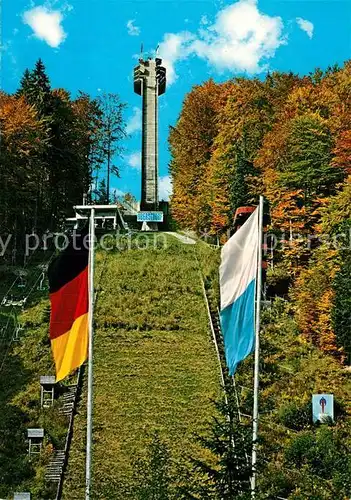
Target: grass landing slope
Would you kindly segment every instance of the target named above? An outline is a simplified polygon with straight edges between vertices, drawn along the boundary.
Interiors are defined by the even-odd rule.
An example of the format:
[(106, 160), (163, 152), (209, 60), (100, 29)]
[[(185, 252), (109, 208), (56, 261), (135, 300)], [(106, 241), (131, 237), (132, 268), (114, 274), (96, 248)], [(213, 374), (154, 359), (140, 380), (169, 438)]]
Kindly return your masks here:
[[(154, 249), (152, 236), (148, 249), (133, 249), (123, 252), (100, 252), (97, 257), (98, 297), (96, 307), (95, 351), (94, 356), (94, 462), (93, 466), (94, 498), (119, 498), (117, 486), (115, 490), (111, 485), (126, 485), (131, 479), (133, 461), (144, 454), (149, 437), (156, 430), (167, 443), (174, 458), (179, 461), (182, 456), (199, 453), (193, 439), (194, 433), (201, 433), (213, 414), (212, 400), (220, 396), (219, 375), (215, 352), (211, 341), (198, 267), (193, 246), (183, 244), (170, 236), (160, 235), (167, 242)], [(63, 495), (64, 500), (84, 498), (85, 426), (85, 390), (76, 420), (68, 472)]]

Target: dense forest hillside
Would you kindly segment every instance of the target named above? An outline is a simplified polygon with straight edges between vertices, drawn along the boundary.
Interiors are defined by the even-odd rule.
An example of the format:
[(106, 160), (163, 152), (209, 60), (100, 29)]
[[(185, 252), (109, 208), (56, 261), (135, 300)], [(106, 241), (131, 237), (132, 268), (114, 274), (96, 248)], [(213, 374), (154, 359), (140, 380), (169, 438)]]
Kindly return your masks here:
[[(271, 73), (264, 80), (239, 78), (220, 84), (210, 80), (192, 89), (185, 99), (177, 124), (170, 130), (171, 170), (173, 183), (172, 214), (180, 229), (194, 231), (204, 240), (225, 242), (233, 230), (235, 212), (239, 207), (257, 204), (259, 195), (264, 195), (267, 215), (264, 244), (264, 256), (268, 266), (265, 276), (265, 298), (273, 300), (271, 308), (264, 312), (262, 338), (261, 373), (261, 475), (259, 480), (260, 498), (319, 499), (336, 498), (342, 500), (350, 498), (351, 486), (349, 481), (351, 468), (350, 435), (351, 397), (350, 389), (351, 335), (350, 313), (351, 305), (351, 63), (347, 61), (342, 68), (334, 67), (302, 77), (293, 74)], [(334, 393), (336, 400), (336, 424), (329, 427), (311, 425), (311, 394), (321, 392)], [(249, 415), (252, 407), (252, 359), (240, 366), (237, 383), (242, 387), (241, 403)], [(217, 270), (215, 266), (208, 284), (216, 288), (218, 298)]]
[(351, 62), (346, 62), (343, 68), (331, 67), (325, 72), (318, 70), (306, 77), (281, 73), (269, 73), (264, 80), (239, 78), (220, 84), (210, 81), (196, 87), (186, 96), (178, 121), (170, 133), (171, 171), (173, 180), (172, 213), (180, 228), (194, 230), (199, 234), (216, 236), (224, 243), (232, 226), (235, 212), (238, 207), (257, 203), (259, 193), (265, 196), (270, 214), (267, 256), (270, 265), (267, 275), (268, 294), (286, 297), (291, 294), (296, 317), (301, 333), (324, 351), (332, 354), (341, 361), (351, 358), (351, 327), (349, 322), (351, 282), (349, 275), (351, 252), (351, 176)]
[(1, 129), (0, 168), (0, 202), (1, 235), (15, 235), (10, 245), (13, 251), (20, 250), (25, 235), (34, 232), (41, 234), (45, 231), (59, 229), (66, 217), (71, 215), (73, 205), (82, 202), (84, 194), (91, 198), (107, 201), (107, 188), (110, 182), (110, 175), (118, 174), (118, 168), (112, 164), (112, 159), (120, 150), (120, 141), (125, 136), (123, 116), (124, 105), (120, 101), (118, 95), (108, 94), (95, 99), (81, 92), (74, 100), (65, 89), (52, 89), (43, 63), (40, 59), (32, 71), (26, 70), (17, 93), (13, 95), (0, 92), (0, 125)]

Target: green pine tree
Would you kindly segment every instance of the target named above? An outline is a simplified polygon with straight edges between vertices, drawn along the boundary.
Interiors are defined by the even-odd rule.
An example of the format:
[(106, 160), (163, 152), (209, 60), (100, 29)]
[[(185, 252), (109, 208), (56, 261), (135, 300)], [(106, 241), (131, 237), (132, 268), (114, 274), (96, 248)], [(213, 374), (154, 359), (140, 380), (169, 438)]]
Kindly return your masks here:
[(39, 88), (46, 92), (50, 92), (50, 84), (48, 76), (46, 75), (46, 71), (45, 66), (42, 60), (41, 61), (40, 57), (36, 63), (35, 68), (33, 72), (33, 76), (35, 81)]
[(233, 395), (229, 395), (228, 402), (217, 402), (216, 407), (219, 415), (214, 417), (209, 433), (206, 437), (198, 437), (198, 441), (204, 448), (212, 453), (214, 460), (208, 461), (193, 459), (195, 471), (203, 475), (205, 484), (199, 492), (189, 492), (188, 498), (210, 498), (221, 500), (250, 499), (250, 479), (252, 472), (251, 466), (252, 434), (251, 426), (240, 422), (238, 418), (236, 405)]
[(28, 68), (24, 71), (24, 72), (23, 76), (21, 80), (19, 90), (18, 88), (17, 95), (19, 96), (23, 95), (28, 96), (32, 88), (34, 81), (32, 72), (30, 72)]
[(172, 472), (172, 463), (169, 451), (167, 446), (160, 438), (157, 432), (152, 436), (152, 440), (149, 446), (146, 459), (139, 459), (134, 463), (133, 498), (140, 500), (170, 500), (176, 498), (172, 484), (174, 480)]
[(250, 189), (247, 180), (248, 176), (253, 176), (257, 173), (252, 161), (250, 160), (249, 147), (249, 140), (246, 128), (244, 126), (242, 137), (240, 141), (234, 145), (233, 162), (234, 167), (233, 170), (233, 175), (231, 185), (230, 197), (232, 214), (236, 212), (235, 211), (238, 207), (247, 205), (252, 203), (252, 194), (250, 194)]
[(28, 103), (34, 105), (41, 116), (45, 116), (50, 112), (51, 96), (51, 91), (50, 82), (46, 72), (45, 66), (42, 60), (40, 58), (36, 63), (34, 70), (31, 73), (27, 68), (25, 71), (21, 81), (20, 87), (16, 95), (24, 95)]
[(235, 213), (235, 211), (238, 207), (247, 205), (252, 202), (252, 195), (250, 195), (250, 192), (246, 178), (250, 175), (255, 175), (255, 169), (252, 163), (246, 159), (243, 151), (237, 148), (233, 178), (231, 185), (231, 203), (232, 213)]

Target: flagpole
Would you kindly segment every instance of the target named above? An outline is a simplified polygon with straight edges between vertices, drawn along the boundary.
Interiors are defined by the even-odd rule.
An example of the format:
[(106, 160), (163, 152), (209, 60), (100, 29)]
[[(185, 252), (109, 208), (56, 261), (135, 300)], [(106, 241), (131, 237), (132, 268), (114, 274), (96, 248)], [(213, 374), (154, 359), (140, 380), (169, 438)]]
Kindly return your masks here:
[(256, 494), (256, 484), (257, 472), (256, 468), (257, 462), (257, 447), (258, 429), (259, 409), (258, 405), (259, 391), (259, 360), (260, 348), (259, 343), (260, 323), (261, 301), (262, 279), (262, 252), (263, 230), (263, 196), (260, 196), (259, 203), (259, 231), (258, 244), (257, 275), (256, 298), (255, 347), (254, 374), (254, 394), (253, 417), (253, 434), (252, 457), (252, 470), (251, 493), (251, 498), (254, 499)]
[(90, 500), (91, 492), (91, 474), (92, 452), (92, 428), (93, 392), (93, 319), (94, 297), (94, 254), (95, 232), (95, 207), (92, 205), (90, 214), (89, 249), (89, 333), (88, 356), (88, 383), (87, 406), (87, 434), (86, 457), (86, 485), (85, 500)]

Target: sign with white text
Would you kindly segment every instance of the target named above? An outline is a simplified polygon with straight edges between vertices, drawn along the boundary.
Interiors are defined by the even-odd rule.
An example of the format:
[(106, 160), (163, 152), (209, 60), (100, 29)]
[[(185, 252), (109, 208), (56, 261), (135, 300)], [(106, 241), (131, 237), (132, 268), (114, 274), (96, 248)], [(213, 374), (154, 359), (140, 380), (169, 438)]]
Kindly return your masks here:
[(163, 222), (163, 212), (157, 211), (146, 211), (142, 212), (138, 212), (137, 217), (137, 221), (140, 222)]

